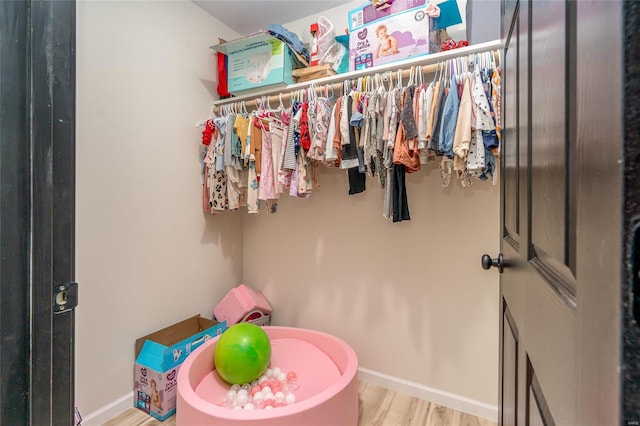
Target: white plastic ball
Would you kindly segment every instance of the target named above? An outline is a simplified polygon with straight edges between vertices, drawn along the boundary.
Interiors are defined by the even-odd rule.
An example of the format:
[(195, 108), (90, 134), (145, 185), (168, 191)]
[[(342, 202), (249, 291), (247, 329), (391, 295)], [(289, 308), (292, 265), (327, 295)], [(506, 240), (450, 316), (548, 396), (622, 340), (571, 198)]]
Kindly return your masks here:
[(291, 392), (289, 392), (284, 398), (284, 402), (288, 405), (295, 404), (296, 400), (296, 396)]
[(272, 370), (272, 372), (273, 376), (277, 378), (278, 376), (282, 371), (279, 367), (274, 367)]
[(236, 400), (236, 405), (239, 406), (243, 406), (247, 404), (249, 399), (248, 395), (244, 394), (239, 394)]
[(263, 394), (267, 393), (271, 393), (272, 391), (271, 387), (269, 386), (265, 386), (262, 390)]
[(247, 411), (251, 411), (255, 409), (254, 405), (250, 403), (247, 403), (243, 408), (243, 410)]
[(241, 386), (237, 384), (233, 384), (235, 385), (232, 385), (231, 390), (238, 392), (241, 388)]
[(290, 392), (286, 394), (285, 399), (285, 403), (288, 405), (294, 404), (296, 402), (296, 398), (294, 394)]

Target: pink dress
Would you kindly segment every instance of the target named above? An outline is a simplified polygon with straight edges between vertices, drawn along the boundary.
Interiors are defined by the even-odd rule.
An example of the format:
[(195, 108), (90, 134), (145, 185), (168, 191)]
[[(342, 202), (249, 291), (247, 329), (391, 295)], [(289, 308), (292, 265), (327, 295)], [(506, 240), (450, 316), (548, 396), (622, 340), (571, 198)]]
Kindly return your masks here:
[(274, 200), (279, 198), (279, 195), (276, 190), (274, 169), (272, 151), (273, 150), (271, 136), (270, 132), (265, 128), (265, 124), (262, 124), (261, 128), (262, 132), (262, 144), (261, 173), (259, 183), (259, 187), (258, 200)]

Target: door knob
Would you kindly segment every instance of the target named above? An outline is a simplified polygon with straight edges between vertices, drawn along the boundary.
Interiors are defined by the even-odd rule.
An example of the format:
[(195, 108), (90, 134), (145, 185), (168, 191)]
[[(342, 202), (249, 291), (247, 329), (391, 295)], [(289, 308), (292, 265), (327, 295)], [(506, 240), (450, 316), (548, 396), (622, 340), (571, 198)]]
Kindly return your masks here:
[(501, 252), (496, 259), (492, 259), (488, 254), (484, 254), (481, 259), (482, 269), (489, 270), (492, 266), (498, 268), (499, 272), (502, 273), (504, 268), (503, 256)]

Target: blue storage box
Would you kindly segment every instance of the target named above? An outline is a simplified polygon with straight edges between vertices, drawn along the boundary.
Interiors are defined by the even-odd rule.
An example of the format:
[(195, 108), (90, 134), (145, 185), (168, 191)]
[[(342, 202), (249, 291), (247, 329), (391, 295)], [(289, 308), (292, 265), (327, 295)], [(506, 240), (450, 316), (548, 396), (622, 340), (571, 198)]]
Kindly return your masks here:
[(226, 321), (219, 322), (198, 316), (194, 316), (136, 340), (135, 349), (136, 357), (134, 375), (134, 406), (160, 420), (164, 420), (175, 413), (176, 403), (176, 395), (177, 373), (181, 364), (191, 352), (205, 342), (226, 331)]
[(224, 42), (210, 48), (227, 55), (227, 75), (228, 89), (231, 94), (237, 96), (261, 89), (268, 89), (286, 86), (294, 82), (292, 75), (292, 60), (288, 45), (282, 41), (265, 32), (261, 32), (232, 41)]

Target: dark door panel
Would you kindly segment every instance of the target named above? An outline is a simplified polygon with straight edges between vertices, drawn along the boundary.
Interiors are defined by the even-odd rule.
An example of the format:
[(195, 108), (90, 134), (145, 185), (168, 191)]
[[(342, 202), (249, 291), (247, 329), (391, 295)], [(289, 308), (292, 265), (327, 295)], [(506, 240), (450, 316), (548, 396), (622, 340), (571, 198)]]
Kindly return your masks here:
[[(502, 250), (506, 266), (501, 277), (501, 294), (508, 311), (508, 327), (503, 324), (502, 349), (502, 424), (511, 424), (515, 412), (517, 424), (577, 424), (577, 387), (575, 295), (566, 290), (562, 294), (556, 288), (567, 288), (566, 282), (574, 283), (573, 275), (568, 267), (568, 229), (576, 224), (567, 220), (568, 178), (566, 168), (568, 160), (567, 114), (570, 96), (566, 84), (566, 47), (568, 30), (564, 2), (552, 1), (521, 1), (518, 5), (504, 63), (504, 98), (505, 118), (503, 176), (503, 230)], [(508, 330), (518, 330), (517, 346), (514, 341)], [(509, 356), (516, 345), (518, 350), (515, 361)], [(515, 382), (515, 397), (510, 391)]]
[(74, 421), (74, 306), (76, 300), (75, 287), (70, 287), (62, 307), (55, 302), (55, 290), (73, 281), (75, 270), (74, 244), (75, 230), (75, 1), (10, 1), (0, 3), (0, 184), (2, 195), (0, 202), (0, 278), (0, 329), (3, 341), (0, 353), (2, 378), (0, 424), (15, 425), (71, 425)]
[[(640, 164), (640, 114), (637, 107), (640, 96), (640, 48), (637, 28), (640, 23), (640, 5), (636, 2), (586, 2), (539, 0), (517, 2), (514, 23), (503, 38), (509, 43), (504, 62), (503, 103), (505, 110), (501, 245), (505, 267), (500, 279), (501, 301), (504, 307), (501, 325), (501, 424), (512, 424), (514, 411), (518, 425), (599, 425), (636, 424), (640, 419), (640, 362), (640, 328), (634, 315), (634, 290), (640, 268), (632, 233), (640, 215)], [(503, 22), (511, 22), (510, 9), (505, 2)]]
[(24, 17), (28, 15), (28, 3), (1, 1), (0, 6), (0, 304), (0, 424), (21, 424), (28, 418), (29, 354), (29, 319), (27, 307), (29, 302), (29, 286), (24, 284), (29, 281), (29, 219), (30, 215), (29, 192), (29, 97), (27, 89), (28, 84), (29, 54), (28, 22)]

